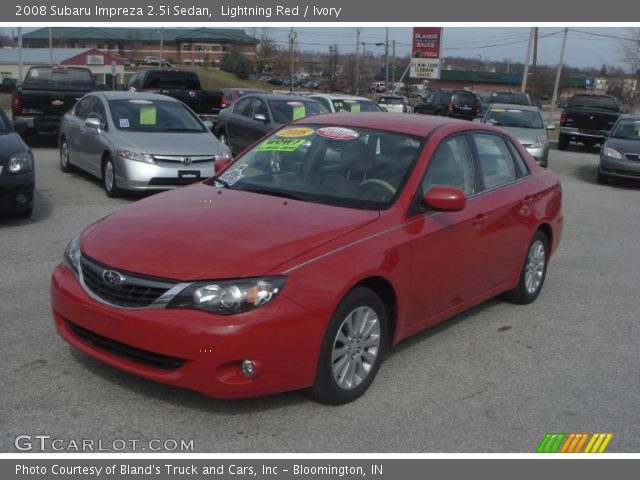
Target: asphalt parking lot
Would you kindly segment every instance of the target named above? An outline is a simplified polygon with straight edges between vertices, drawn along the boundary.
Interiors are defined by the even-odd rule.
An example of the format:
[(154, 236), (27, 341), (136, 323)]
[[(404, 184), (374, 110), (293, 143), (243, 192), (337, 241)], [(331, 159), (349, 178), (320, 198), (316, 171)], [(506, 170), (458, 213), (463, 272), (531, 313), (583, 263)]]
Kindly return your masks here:
[(54, 141), (43, 140), (34, 147), (37, 180), (35, 212), (31, 220), (0, 219), (0, 316), (2, 323), (2, 387), (0, 391), (0, 451), (13, 453), (15, 436), (47, 434), (55, 438), (111, 442), (115, 439), (193, 439), (196, 452), (533, 452), (546, 432), (613, 432), (607, 452), (638, 452), (640, 448), (640, 341), (639, 296), (640, 182), (601, 186), (596, 184), (597, 151), (572, 146), (568, 152), (551, 151), (550, 166), (563, 180), (565, 227), (560, 249), (551, 261), (543, 292), (534, 304), (522, 307), (493, 300), (400, 344), (385, 361), (370, 391), (356, 402), (338, 408), (315, 404), (300, 392), (242, 401), (220, 401), (122, 373), (74, 351), (55, 332), (49, 305), (49, 278), (69, 239), (91, 223), (136, 199), (107, 199), (99, 182), (83, 174), (62, 174)]

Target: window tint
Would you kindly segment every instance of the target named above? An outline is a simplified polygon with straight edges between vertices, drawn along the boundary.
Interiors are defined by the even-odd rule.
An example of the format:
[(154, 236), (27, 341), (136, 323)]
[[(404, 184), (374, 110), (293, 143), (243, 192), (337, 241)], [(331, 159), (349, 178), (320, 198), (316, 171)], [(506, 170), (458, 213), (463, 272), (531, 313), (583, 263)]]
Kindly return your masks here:
[(269, 119), (268, 111), (266, 105), (262, 100), (255, 98), (254, 98), (251, 105), (252, 107), (252, 119), (255, 114), (260, 114), (264, 115), (267, 120)]
[(472, 135), (473, 140), (478, 156), (478, 160), (481, 177), (483, 180), (485, 190), (494, 188), (513, 181), (517, 178), (514, 162), (510, 152), (505, 142), (500, 136), (489, 134), (481, 134), (477, 133)]
[(92, 101), (89, 106), (87, 118), (97, 118), (106, 124), (106, 116), (104, 108), (101, 101), (98, 98), (92, 97)]
[(464, 136), (459, 135), (443, 142), (437, 149), (430, 161), (424, 178), (422, 182), (422, 193), (423, 195), (435, 186), (446, 186), (458, 188), (464, 191), (467, 196), (476, 193), (475, 180), (473, 164), (468, 146)]
[(455, 103), (459, 103), (474, 104), (477, 100), (475, 96), (471, 93), (456, 93), (456, 94), (452, 96), (452, 101)]
[(234, 107), (233, 112), (240, 115), (247, 117), (252, 117), (251, 99), (241, 99), (243, 100), (238, 100)]
[(25, 87), (39, 89), (67, 89), (72, 88), (88, 90), (94, 88), (95, 82), (91, 71), (82, 69), (71, 69), (52, 67), (33, 67), (28, 72), (24, 82)]
[(85, 97), (79, 101), (76, 105), (74, 111), (75, 116), (81, 119), (86, 119), (94, 97)]
[(574, 95), (569, 99), (568, 108), (582, 108), (603, 109), (615, 111), (620, 110), (616, 102), (612, 97), (592, 95)]
[(529, 174), (529, 170), (524, 160), (516, 148), (511, 142), (507, 142), (510, 151), (515, 161), (516, 169), (520, 178)]

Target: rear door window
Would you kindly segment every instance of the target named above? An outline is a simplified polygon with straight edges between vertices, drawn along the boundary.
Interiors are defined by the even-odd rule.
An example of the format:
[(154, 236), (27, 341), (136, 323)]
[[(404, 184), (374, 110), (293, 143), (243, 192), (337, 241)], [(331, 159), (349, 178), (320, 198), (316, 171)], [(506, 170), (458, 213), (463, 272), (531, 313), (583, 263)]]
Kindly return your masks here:
[(471, 136), (477, 155), (480, 176), (485, 190), (489, 190), (514, 181), (518, 178), (514, 161), (508, 147), (503, 138), (497, 135), (480, 133), (473, 133)]

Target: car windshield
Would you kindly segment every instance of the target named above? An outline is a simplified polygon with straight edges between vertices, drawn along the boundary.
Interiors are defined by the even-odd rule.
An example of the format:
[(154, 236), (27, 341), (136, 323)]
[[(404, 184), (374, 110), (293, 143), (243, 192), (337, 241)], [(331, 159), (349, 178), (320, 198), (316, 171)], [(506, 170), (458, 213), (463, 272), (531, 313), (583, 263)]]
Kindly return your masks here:
[(544, 128), (542, 119), (538, 111), (532, 110), (524, 110), (513, 108), (493, 108), (488, 111), (485, 123), (492, 124), (497, 126), (523, 128), (538, 129)]
[(363, 112), (377, 112), (381, 109), (372, 101), (367, 100), (343, 99), (333, 99), (332, 102), (334, 106), (336, 112), (350, 112), (354, 113)]
[(616, 138), (634, 140), (640, 140), (640, 120), (625, 119), (617, 123), (610, 136), (612, 138)]
[(528, 97), (525, 93), (516, 93), (498, 92), (494, 92), (489, 96), (488, 101), (490, 103), (503, 103), (521, 105), (531, 105), (530, 101)]
[(619, 108), (616, 102), (613, 98), (605, 96), (575, 95), (568, 101), (568, 108), (583, 108), (602, 109), (615, 111), (619, 111)]
[(292, 125), (276, 132), (255, 146), (236, 161), (220, 176), (209, 181), (215, 186), (337, 206), (370, 210), (382, 210), (390, 207), (399, 195), (412, 170), (422, 144), (420, 139), (404, 134), (368, 129), (310, 125)]
[(270, 100), (269, 105), (273, 114), (275, 123), (288, 123), (288, 122), (309, 116), (325, 113), (328, 111), (319, 103), (315, 101), (289, 100)]
[(114, 125), (120, 130), (125, 131), (166, 132), (202, 132), (206, 130), (199, 120), (180, 102), (161, 100), (125, 99), (108, 100)]
[(470, 93), (457, 93), (453, 95), (452, 100), (455, 103), (460, 103), (475, 104), (473, 103), (477, 102), (476, 96)]

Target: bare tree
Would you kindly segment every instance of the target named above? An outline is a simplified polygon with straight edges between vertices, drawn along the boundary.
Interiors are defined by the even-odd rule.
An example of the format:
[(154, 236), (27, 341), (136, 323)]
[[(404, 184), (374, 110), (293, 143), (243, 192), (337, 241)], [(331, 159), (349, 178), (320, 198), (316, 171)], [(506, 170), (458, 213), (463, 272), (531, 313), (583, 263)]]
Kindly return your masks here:
[[(635, 27), (628, 29), (628, 36), (632, 39), (631, 41), (627, 40), (621, 42), (620, 47), (620, 58), (627, 66), (630, 69), (632, 77), (636, 82), (640, 73), (640, 28)], [(631, 94), (631, 107), (632, 113), (635, 109), (636, 97), (636, 91), (633, 87)]]

